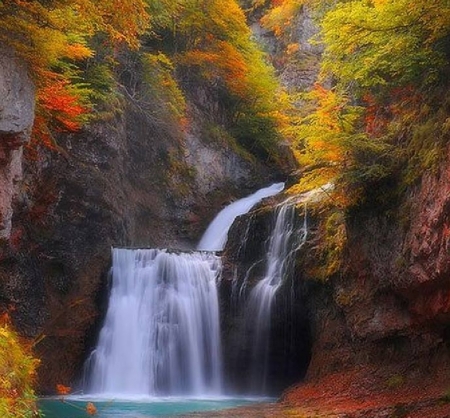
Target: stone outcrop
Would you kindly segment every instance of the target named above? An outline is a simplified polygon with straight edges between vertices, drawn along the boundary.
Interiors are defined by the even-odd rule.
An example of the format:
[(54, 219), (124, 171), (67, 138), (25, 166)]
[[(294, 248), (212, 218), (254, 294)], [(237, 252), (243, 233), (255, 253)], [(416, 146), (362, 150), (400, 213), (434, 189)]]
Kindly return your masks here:
[(419, 185), (412, 189), (395, 215), (388, 218), (380, 214), (365, 212), (351, 219), (347, 226), (349, 240), (345, 256), (344, 266), (340, 276), (332, 280), (327, 286), (330, 293), (327, 305), (319, 304), (322, 313), (316, 316), (318, 332), (308, 375), (314, 380), (328, 372), (368, 364), (375, 367), (388, 380), (390, 375), (400, 375), (404, 379), (417, 379), (421, 376), (443, 376), (450, 368), (449, 335), (450, 255), (448, 247), (450, 173), (449, 168), (450, 154), (447, 158), (436, 173), (425, 173)]
[(22, 146), (28, 141), (34, 118), (34, 86), (28, 75), (25, 67), (16, 58), (12, 50), (0, 45), (0, 96), (1, 100), (0, 107), (0, 240), (9, 237), (11, 230), (11, 220), (13, 212), (12, 203), (18, 191), (18, 187), (22, 174)]

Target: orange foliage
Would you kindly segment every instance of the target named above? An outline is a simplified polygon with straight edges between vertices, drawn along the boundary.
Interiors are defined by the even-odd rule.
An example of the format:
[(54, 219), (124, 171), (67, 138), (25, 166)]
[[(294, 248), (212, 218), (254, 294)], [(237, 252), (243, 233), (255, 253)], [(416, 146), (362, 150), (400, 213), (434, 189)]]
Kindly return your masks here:
[(199, 66), (203, 71), (203, 75), (210, 79), (222, 79), (224, 83), (231, 93), (239, 97), (245, 96), (247, 92), (248, 82), (247, 84), (248, 66), (243, 55), (238, 50), (238, 49), (228, 42), (216, 40), (211, 49), (204, 51), (199, 49), (186, 52), (178, 62), (192, 66)]
[(62, 395), (61, 396), (70, 394), (71, 390), (71, 388), (67, 386), (65, 386), (61, 384), (57, 384), (56, 387), (56, 391), (58, 395)]
[(81, 73), (77, 67), (77, 63), (93, 56), (95, 52), (88, 46), (90, 38), (99, 33), (103, 35), (104, 43), (112, 45), (125, 44), (135, 48), (139, 47), (139, 36), (145, 32), (149, 25), (149, 17), (145, 0), (105, 0), (101, 1), (87, 0), (54, 0), (49, 2), (40, 0), (11, 0), (0, 2), (0, 42), (14, 49), (16, 53), (28, 66), (37, 88), (37, 113), (33, 143), (41, 143), (54, 149), (51, 132), (77, 131), (86, 120), (86, 114), (91, 108), (84, 103), (89, 103), (92, 90), (88, 85), (80, 83)]
[(46, 84), (40, 87), (37, 91), (36, 97), (37, 109), (32, 134), (32, 139), (28, 147), (31, 151), (37, 144), (41, 144), (50, 149), (55, 150), (57, 149), (54, 138), (52, 133), (67, 132), (74, 132), (80, 129), (87, 113), (90, 107), (80, 104), (80, 100), (76, 93), (71, 90), (72, 86), (68, 80), (58, 74), (50, 72), (46, 72), (45, 76)]
[(93, 403), (92, 402), (88, 402), (86, 407), (86, 411), (88, 414), (89, 415), (96, 415), (97, 413), (97, 409)]
[(318, 83), (314, 83), (314, 89), (311, 94), (317, 102), (317, 107), (315, 115), (316, 122), (320, 127), (324, 128), (329, 132), (342, 132), (343, 128), (342, 124), (341, 113), (343, 110), (345, 102), (341, 101), (337, 94), (332, 90), (327, 89)]
[(376, 137), (380, 135), (385, 132), (389, 122), (389, 119), (387, 118), (386, 109), (379, 104), (374, 96), (370, 94), (363, 95), (363, 100), (365, 104), (365, 116), (364, 120), (366, 133), (372, 136)]
[(79, 104), (78, 98), (68, 90), (69, 82), (66, 80), (57, 80), (52, 84), (44, 87), (39, 90), (37, 96), (37, 100), (43, 114), (46, 114), (53, 117), (53, 124), (58, 131), (75, 131), (79, 129), (81, 125), (80, 117), (87, 112), (87, 108)]

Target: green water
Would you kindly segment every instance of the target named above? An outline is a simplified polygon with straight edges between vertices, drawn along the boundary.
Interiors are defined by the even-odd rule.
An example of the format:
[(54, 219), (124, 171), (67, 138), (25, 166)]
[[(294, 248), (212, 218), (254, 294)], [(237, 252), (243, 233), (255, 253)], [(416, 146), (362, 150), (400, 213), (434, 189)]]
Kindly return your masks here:
[[(171, 399), (163, 400), (158, 399), (151, 401), (92, 401), (98, 411), (94, 418), (140, 418), (163, 417), (172, 417), (193, 412), (200, 412), (225, 409), (255, 403), (255, 400), (237, 399), (209, 400)], [(39, 401), (40, 410), (45, 414), (45, 418), (86, 418), (90, 417), (86, 410), (88, 400), (75, 400), (67, 399), (43, 399)]]

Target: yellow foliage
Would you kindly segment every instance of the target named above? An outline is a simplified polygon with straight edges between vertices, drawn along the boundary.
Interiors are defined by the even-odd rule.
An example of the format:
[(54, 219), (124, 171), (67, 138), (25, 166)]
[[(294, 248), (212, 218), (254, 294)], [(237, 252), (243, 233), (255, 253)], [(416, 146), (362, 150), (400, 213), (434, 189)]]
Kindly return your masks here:
[(34, 359), (25, 347), (21, 342), (17, 334), (5, 323), (0, 326), (0, 416), (3, 418), (31, 418), (37, 416), (37, 412), (35, 403), (36, 399), (32, 388), (35, 377), (35, 370), (39, 361)]
[(262, 25), (267, 28), (273, 31), (276, 36), (279, 37), (283, 35), (286, 30), (286, 27), (291, 25), (293, 19), (297, 14), (302, 6), (307, 0), (284, 0), (278, 3), (272, 8), (269, 11), (261, 20)]

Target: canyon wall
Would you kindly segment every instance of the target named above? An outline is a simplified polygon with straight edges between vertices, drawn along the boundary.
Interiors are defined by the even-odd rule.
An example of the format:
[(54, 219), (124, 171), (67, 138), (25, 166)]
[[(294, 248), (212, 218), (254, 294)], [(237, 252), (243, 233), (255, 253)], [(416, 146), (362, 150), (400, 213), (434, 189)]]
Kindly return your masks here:
[(195, 92), (188, 103), (189, 127), (176, 124), (168, 112), (156, 120), (151, 112), (145, 112), (137, 101), (126, 95), (126, 79), (121, 80), (116, 100), (104, 106), (98, 116), (79, 133), (59, 135), (57, 139), (58, 150), (38, 149), (27, 153), (27, 158), (22, 159), (22, 144), (29, 139), (34, 113), (34, 89), (24, 67), (10, 54), (0, 54), (0, 90), (2, 94), (0, 120), (1, 165), (0, 176), (1, 189), (0, 303), (3, 310), (8, 310), (16, 328), (33, 342), (36, 354), (42, 360), (39, 372), (39, 390), (43, 393), (53, 393), (57, 383), (73, 385), (79, 380), (83, 362), (93, 344), (106, 307), (111, 246), (193, 248), (211, 218), (226, 204), (272, 181), (273, 171), (265, 164), (236, 149), (235, 145), (209, 137), (198, 122), (208, 118), (220, 119), (220, 108), (208, 97), (204, 97), (201, 86), (191, 87)]
[(449, 321), (450, 274), (448, 244), (449, 215), (450, 153), (436, 172), (424, 173), (419, 185), (412, 187), (395, 209), (387, 213), (374, 208), (362, 211), (349, 218), (346, 225), (348, 238), (341, 271), (325, 285), (329, 294), (327, 305), (317, 300), (318, 311), (315, 324), (316, 334), (312, 360), (308, 373), (309, 378), (316, 379), (325, 373), (363, 365), (370, 365), (386, 379), (396, 375), (413, 380), (432, 376), (436, 380), (447, 379), (450, 364), (449, 337), (448, 331)]
[(1, 99), (0, 116), (0, 239), (9, 237), (11, 230), (11, 220), (13, 212), (12, 206), (14, 198), (19, 193), (19, 186), (22, 176), (22, 146), (28, 142), (34, 119), (34, 86), (28, 75), (25, 67), (15, 59), (14, 53), (10, 48), (0, 47), (0, 95)]
[[(296, 381), (316, 385), (318, 396), (322, 381), (327, 391), (334, 380), (337, 393), (371, 397), (373, 393), (425, 385), (427, 390), (441, 391), (448, 387), (450, 372), (450, 289), (449, 214), (450, 152), (437, 171), (424, 174), (419, 184), (412, 186), (406, 194), (389, 208), (368, 207), (348, 213), (345, 217), (346, 240), (342, 251), (340, 268), (329, 277), (314, 274), (322, 268), (320, 250), (324, 239), (323, 218), (310, 205), (307, 242), (298, 253), (294, 276), (280, 288), (272, 319), (270, 370), (271, 389), (276, 393)], [(264, 275), (264, 255), (267, 250), (267, 239), (273, 226), (273, 203), (267, 202), (264, 206), (238, 219), (232, 229), (224, 255), (224, 277), (222, 285), (225, 325), (224, 329), (225, 357), (233, 385), (245, 388), (247, 375), (238, 364), (248, 364), (251, 347), (245, 341), (250, 337), (241, 333), (243, 317), (233, 306), (235, 283), (247, 282), (242, 299)], [(308, 391), (300, 386), (293, 386), (284, 393), (283, 400), (301, 403), (308, 399)], [(341, 387), (338, 375), (352, 381)], [(247, 362), (238, 363), (237, 358), (246, 358)], [(299, 207), (299, 220), (303, 214)]]

